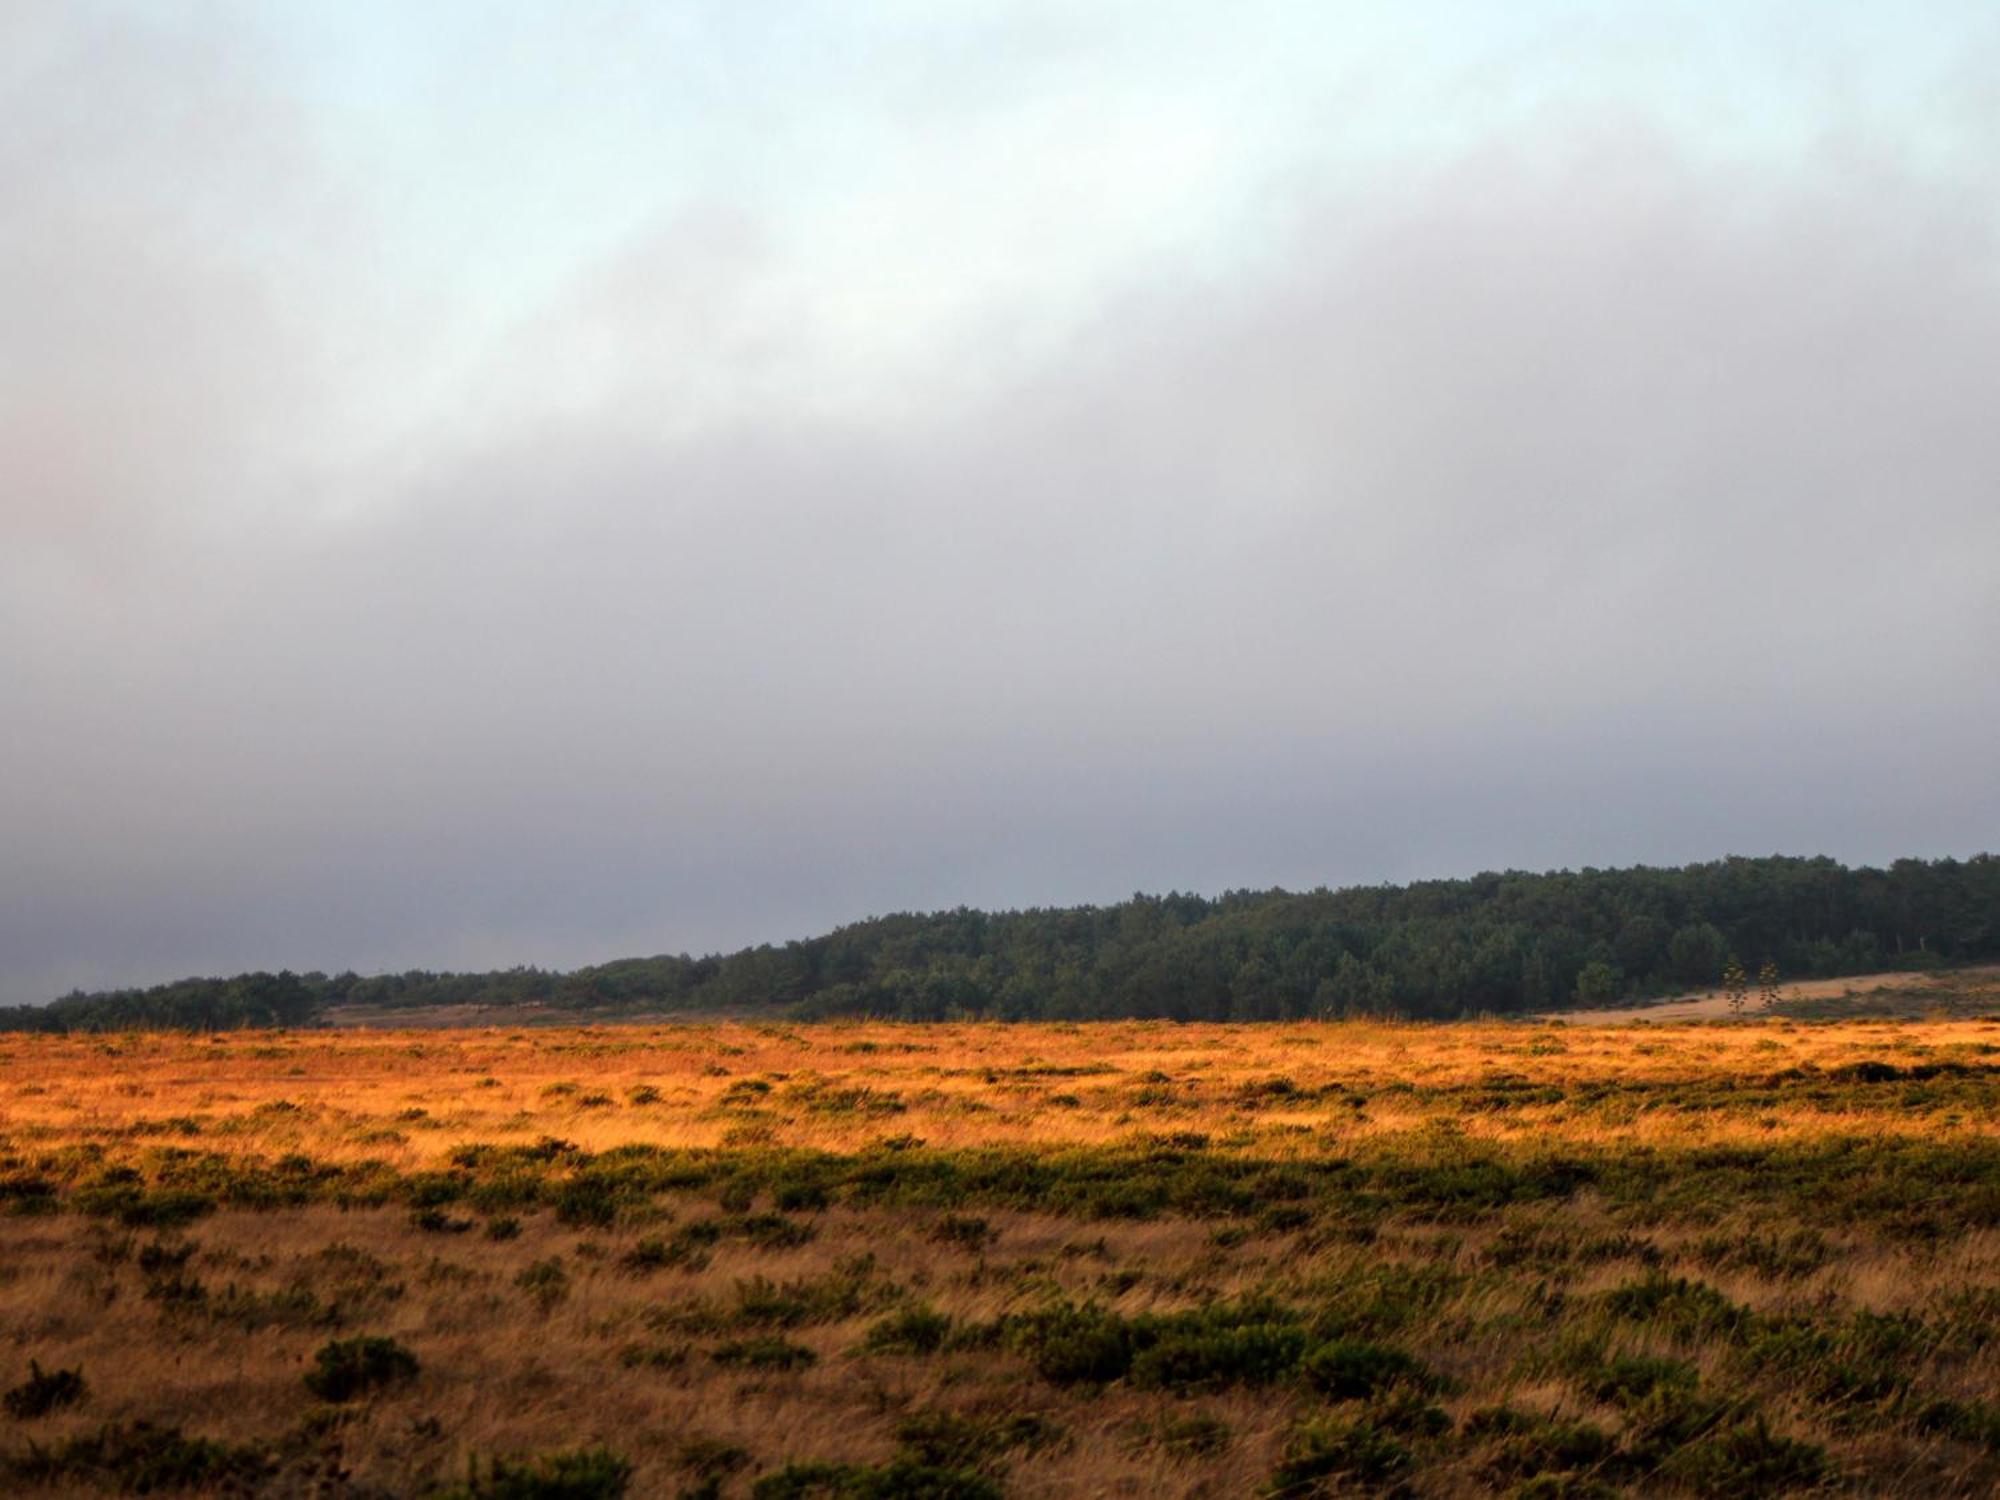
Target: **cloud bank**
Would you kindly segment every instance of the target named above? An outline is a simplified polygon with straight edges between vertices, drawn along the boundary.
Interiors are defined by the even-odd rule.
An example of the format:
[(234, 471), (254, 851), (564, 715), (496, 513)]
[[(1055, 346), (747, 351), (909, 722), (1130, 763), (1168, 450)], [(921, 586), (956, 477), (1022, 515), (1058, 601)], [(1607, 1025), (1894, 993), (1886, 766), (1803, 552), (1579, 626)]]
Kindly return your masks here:
[[(1833, 111), (1806, 151), (1718, 153), (1660, 112), (1562, 96), (1453, 140), (1347, 158), (1321, 143), (1240, 163), (1232, 230), (1163, 245), (1092, 220), (1074, 281), (916, 282), (939, 218), (972, 216), (980, 184), (923, 177), (874, 226), (909, 295), (856, 265), (852, 219), (826, 217), (838, 268), (816, 267), (788, 207), (827, 193), (811, 173), (735, 197), (705, 182), (498, 300), (451, 300), (398, 242), (394, 192), (341, 169), (319, 106), (286, 84), (281, 46), (222, 13), (209, 32), (152, 29), (117, 11), (82, 25), (31, 9), (7, 23), (0, 191), (21, 208), (0, 231), (0, 771), (0, 1000), (209, 969), (546, 963), (781, 938), (891, 907), (1105, 900), (1140, 889), (1334, 883), (1513, 866), (1677, 860), (1777, 849), (1875, 859), (1993, 845), (2000, 630), (1999, 307), (1989, 104), (1944, 87), (1931, 135), (1891, 135)], [(977, 64), (961, 136), (1019, 131), (1052, 164), (1074, 110), (1018, 121), (1052, 63), (1108, 44), (1058, 31), (1019, 60)], [(1041, 199), (1016, 174), (992, 267), (1035, 263)]]

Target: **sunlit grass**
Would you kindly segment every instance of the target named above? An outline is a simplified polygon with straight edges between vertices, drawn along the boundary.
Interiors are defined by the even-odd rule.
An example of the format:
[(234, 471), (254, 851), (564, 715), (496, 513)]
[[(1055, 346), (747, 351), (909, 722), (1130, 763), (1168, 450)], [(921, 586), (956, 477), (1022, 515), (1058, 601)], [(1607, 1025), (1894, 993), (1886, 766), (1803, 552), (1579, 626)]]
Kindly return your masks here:
[[(510, 1462), (637, 1495), (909, 1493), (1015, 1494), (1488, 1493), (1775, 1493), (1830, 1484), (1877, 1494), (1990, 1493), (2000, 1466), (2000, 1021), (1960, 1020), (1591, 1028), (1538, 1025), (647, 1026), (508, 1031), (9, 1037), (0, 1054), (0, 1383), (36, 1407), (54, 1371), (77, 1371), (83, 1394), (0, 1433), (0, 1478), (11, 1492), (97, 1493), (164, 1466), (191, 1486), (293, 1494), (328, 1463), (389, 1494), (441, 1492)], [(388, 1372), (332, 1403), (306, 1382), (326, 1349)]]

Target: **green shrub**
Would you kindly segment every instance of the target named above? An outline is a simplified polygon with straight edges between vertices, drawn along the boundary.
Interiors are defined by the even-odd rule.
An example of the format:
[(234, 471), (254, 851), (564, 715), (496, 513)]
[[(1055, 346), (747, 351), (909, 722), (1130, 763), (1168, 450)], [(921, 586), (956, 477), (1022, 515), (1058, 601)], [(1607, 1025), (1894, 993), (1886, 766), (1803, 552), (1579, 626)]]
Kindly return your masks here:
[(1227, 1422), (1210, 1415), (1197, 1413), (1189, 1416), (1166, 1418), (1146, 1432), (1146, 1440), (1176, 1457), (1187, 1459), (1213, 1457), (1227, 1450), (1232, 1440), (1232, 1429)]
[(1620, 1355), (1586, 1369), (1578, 1380), (1579, 1388), (1594, 1400), (1616, 1407), (1629, 1407), (1660, 1390), (1691, 1391), (1697, 1383), (1697, 1374), (1693, 1367), (1676, 1360), (1646, 1356)]
[(184, 1435), (180, 1429), (138, 1423), (114, 1424), (47, 1449), (32, 1445), (24, 1452), (0, 1461), (11, 1478), (30, 1485), (88, 1485), (95, 1491), (114, 1490), (140, 1494), (193, 1489), (252, 1492), (274, 1466), (263, 1450)]
[(330, 1402), (343, 1402), (375, 1390), (412, 1380), (418, 1373), (419, 1362), (413, 1353), (390, 1337), (363, 1336), (329, 1342), (315, 1353), (315, 1367), (306, 1373), (303, 1380), (310, 1393)]
[(1060, 1439), (1060, 1427), (1035, 1414), (989, 1415), (925, 1410), (905, 1418), (895, 1430), (903, 1457), (936, 1469), (991, 1469), (1010, 1451), (1044, 1449)]
[(631, 1475), (631, 1463), (604, 1448), (547, 1453), (528, 1460), (492, 1459), (482, 1476), (476, 1457), (470, 1464), (466, 1482), (434, 1494), (434, 1500), (618, 1500), (627, 1493)]
[(741, 1324), (773, 1326), (786, 1328), (846, 1320), (888, 1304), (896, 1295), (894, 1287), (878, 1277), (872, 1255), (839, 1261), (828, 1274), (778, 1282), (760, 1275), (736, 1282), (734, 1320)]
[(859, 1465), (824, 1462), (795, 1462), (757, 1480), (751, 1490), (752, 1500), (1003, 1500), (1003, 1491), (993, 1480), (977, 1472), (944, 1468), (901, 1457), (883, 1465)]
[(1829, 1262), (1832, 1252), (1822, 1233), (1809, 1228), (1797, 1228), (1781, 1233), (1742, 1232), (1704, 1237), (1695, 1247), (1695, 1258), (1709, 1268), (1748, 1270), (1772, 1279), (1794, 1279), (1811, 1274)]
[(1660, 1472), (1700, 1495), (1735, 1500), (1774, 1495), (1819, 1485), (1832, 1471), (1825, 1451), (1816, 1445), (1773, 1434), (1761, 1416), (1751, 1424), (1739, 1426), (1720, 1435), (1682, 1447), (1665, 1459)]
[(570, 1279), (561, 1257), (551, 1257), (530, 1264), (515, 1276), (515, 1285), (527, 1294), (544, 1313), (569, 1296)]
[(824, 1184), (811, 1181), (794, 1181), (777, 1184), (773, 1191), (773, 1205), (779, 1211), (785, 1213), (825, 1211), (831, 1204), (831, 1195)]
[(719, 1365), (764, 1371), (793, 1372), (809, 1367), (817, 1361), (817, 1355), (811, 1349), (776, 1336), (764, 1336), (724, 1343), (711, 1350), (710, 1358)]
[(1831, 1405), (1882, 1402), (1908, 1390), (1914, 1365), (1936, 1345), (1936, 1334), (1919, 1320), (1908, 1315), (1884, 1315), (1862, 1311), (1834, 1326), (1795, 1319), (1764, 1324), (1748, 1340), (1740, 1358), (1747, 1369), (1780, 1371), (1814, 1400)]
[(975, 1252), (985, 1250), (998, 1236), (986, 1219), (972, 1215), (946, 1214), (934, 1223), (926, 1235), (932, 1242)]
[(633, 1195), (615, 1182), (599, 1176), (579, 1175), (562, 1184), (555, 1194), (554, 1202), (557, 1220), (572, 1227), (609, 1228), (617, 1221), (622, 1207), (632, 1201)]
[(1487, 1448), (1479, 1471), (1488, 1479), (1496, 1482), (1594, 1472), (1612, 1461), (1617, 1444), (1597, 1426), (1520, 1411), (1505, 1405), (1477, 1410), (1466, 1418), (1463, 1428), (1464, 1439)]
[(1947, 1399), (1933, 1399), (1920, 1404), (1911, 1414), (1911, 1422), (1919, 1431), (1944, 1435), (1960, 1441), (1974, 1443), (2000, 1451), (2000, 1410), (1990, 1403), (1980, 1401), (1964, 1402)]
[(1024, 1354), (1043, 1378), (1057, 1384), (1104, 1383), (1123, 1378), (1130, 1370), (1134, 1353), (1133, 1331), (1125, 1319), (1094, 1304), (1073, 1304), (1065, 1302), (1008, 1320), (1008, 1340), (1017, 1351)]
[(751, 1454), (740, 1446), (709, 1437), (697, 1435), (684, 1438), (676, 1449), (675, 1464), (681, 1471), (705, 1478), (723, 1476), (737, 1472), (751, 1464)]
[(1748, 1404), (1744, 1398), (1718, 1395), (1679, 1385), (1657, 1385), (1640, 1397), (1628, 1400), (1624, 1408), (1627, 1424), (1624, 1440), (1625, 1456), (1646, 1465), (1658, 1464), (1689, 1444), (1709, 1437), (1740, 1417)]
[(1300, 1366), (1302, 1376), (1309, 1386), (1334, 1400), (1363, 1399), (1403, 1382), (1421, 1389), (1433, 1389), (1438, 1383), (1425, 1366), (1402, 1349), (1362, 1339), (1342, 1338), (1326, 1342), (1306, 1354)]
[(870, 1353), (902, 1353), (923, 1355), (934, 1354), (943, 1347), (954, 1327), (953, 1319), (925, 1304), (917, 1304), (902, 1309), (879, 1320), (869, 1328), (863, 1342), (864, 1351)]
[(18, 1420), (31, 1420), (80, 1403), (87, 1393), (87, 1385), (79, 1369), (60, 1369), (44, 1372), (37, 1361), (31, 1361), (29, 1377), (22, 1384), (7, 1391), (0, 1401), (7, 1413)]
[(1668, 1277), (1655, 1270), (1641, 1280), (1621, 1285), (1603, 1294), (1603, 1305), (1614, 1317), (1649, 1324), (1685, 1342), (1716, 1334), (1732, 1336), (1749, 1324), (1749, 1314), (1718, 1291), (1702, 1282)]
[(154, 1241), (140, 1248), (137, 1264), (142, 1275), (149, 1277), (174, 1275), (183, 1271), (198, 1247), (189, 1241), (171, 1244), (161, 1241)]
[(1347, 1421), (1316, 1419), (1302, 1424), (1293, 1434), (1282, 1461), (1262, 1492), (1274, 1500), (1319, 1494), (1327, 1484), (1336, 1483), (1361, 1486), (1379, 1491), (1410, 1468), (1413, 1462), (1413, 1451), (1403, 1442), (1366, 1419)]
[(1237, 1320), (1229, 1307), (1209, 1313), (1186, 1316), (1143, 1328), (1140, 1336), (1146, 1345), (1131, 1359), (1130, 1376), (1136, 1387), (1184, 1392), (1219, 1389), (1235, 1385), (1268, 1385), (1291, 1377), (1305, 1348), (1307, 1335), (1294, 1321), (1268, 1317)]

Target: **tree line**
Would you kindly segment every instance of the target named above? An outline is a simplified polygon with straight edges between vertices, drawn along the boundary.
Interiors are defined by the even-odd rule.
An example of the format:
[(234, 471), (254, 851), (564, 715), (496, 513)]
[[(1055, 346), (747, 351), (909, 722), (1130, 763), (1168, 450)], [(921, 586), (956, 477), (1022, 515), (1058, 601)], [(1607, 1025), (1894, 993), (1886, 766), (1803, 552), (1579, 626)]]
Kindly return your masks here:
[(0, 1008), (0, 1029), (61, 1031), (153, 1027), (217, 1028), (309, 1025), (334, 1007), (533, 1006), (588, 1013), (752, 1011), (792, 1017), (1258, 1020), (1353, 1016), (1435, 1018), (1528, 1012), (1714, 987), (1732, 963), (1803, 979), (2000, 958), (2000, 856), (1897, 861), (1886, 868), (1849, 868), (1828, 858), (1733, 858), (1675, 868), (1486, 873), (1463, 879), (1307, 891), (1233, 891), (1212, 898), (1176, 893), (1099, 906), (893, 914), (847, 925), (819, 937), (721, 955), (632, 958), (566, 972), (524, 967), (484, 973), (255, 974), (64, 997), (44, 1007)]

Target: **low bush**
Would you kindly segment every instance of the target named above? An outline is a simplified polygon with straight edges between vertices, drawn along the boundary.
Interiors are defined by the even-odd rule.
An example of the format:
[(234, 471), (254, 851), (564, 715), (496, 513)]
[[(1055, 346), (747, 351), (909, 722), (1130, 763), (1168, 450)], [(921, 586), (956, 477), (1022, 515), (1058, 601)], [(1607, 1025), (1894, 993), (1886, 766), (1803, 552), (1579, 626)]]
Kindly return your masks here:
[(994, 1480), (975, 1471), (943, 1468), (901, 1456), (884, 1465), (863, 1465), (823, 1462), (795, 1462), (757, 1480), (751, 1490), (752, 1500), (1003, 1500), (1004, 1492)]
[(975, 1252), (984, 1250), (997, 1238), (997, 1234), (986, 1219), (972, 1215), (946, 1214), (936, 1221), (927, 1232), (927, 1238), (936, 1243)]
[(954, 1328), (954, 1320), (925, 1304), (914, 1304), (882, 1318), (867, 1330), (862, 1347), (865, 1352), (876, 1354), (884, 1353), (930, 1355), (942, 1349)]
[(1050, 1447), (1061, 1439), (1063, 1429), (1045, 1418), (1030, 1413), (989, 1414), (922, 1411), (905, 1418), (895, 1430), (902, 1456), (935, 1469), (994, 1469), (1009, 1453), (1019, 1450), (1034, 1451)]
[(617, 1500), (628, 1492), (632, 1467), (628, 1461), (605, 1448), (553, 1452), (526, 1459), (493, 1458), (481, 1474), (478, 1459), (471, 1460), (465, 1482), (433, 1493), (433, 1500)]
[(1332, 1485), (1357, 1486), (1377, 1494), (1413, 1466), (1414, 1452), (1403, 1440), (1366, 1419), (1340, 1420), (1321, 1418), (1307, 1421), (1294, 1431), (1281, 1461), (1262, 1492), (1273, 1500), (1288, 1500), (1321, 1494)]
[(0, 1471), (22, 1485), (88, 1486), (90, 1490), (143, 1494), (182, 1490), (253, 1492), (276, 1465), (262, 1449), (185, 1435), (179, 1428), (138, 1423), (110, 1425), (47, 1449), (32, 1445), (24, 1452), (5, 1459)]
[(1582, 1478), (1594, 1474), (1613, 1459), (1617, 1444), (1605, 1431), (1595, 1425), (1525, 1412), (1508, 1405), (1480, 1409), (1468, 1415), (1463, 1426), (1463, 1437), (1483, 1451), (1479, 1473), (1494, 1483), (1561, 1475)]
[(1394, 1385), (1406, 1383), (1421, 1390), (1435, 1389), (1438, 1381), (1422, 1363), (1401, 1349), (1363, 1339), (1341, 1338), (1320, 1345), (1305, 1356), (1300, 1371), (1308, 1386), (1334, 1400), (1365, 1399)]
[(329, 1342), (316, 1352), (314, 1367), (303, 1378), (308, 1391), (326, 1401), (344, 1402), (373, 1391), (412, 1380), (419, 1372), (419, 1361), (413, 1353), (390, 1337), (364, 1336)]
[(1308, 1338), (1295, 1317), (1281, 1309), (1223, 1306), (1142, 1324), (1136, 1332), (1141, 1347), (1133, 1357), (1130, 1373), (1134, 1386), (1186, 1393), (1238, 1385), (1262, 1386), (1288, 1379), (1296, 1369)]
[(1738, 1426), (1717, 1436), (1683, 1446), (1662, 1462), (1661, 1474), (1699, 1495), (1725, 1500), (1751, 1500), (1819, 1486), (1832, 1472), (1826, 1451), (1819, 1446), (1774, 1434), (1760, 1415), (1753, 1423)]
[(551, 1257), (531, 1264), (516, 1275), (515, 1283), (545, 1314), (569, 1295), (570, 1277), (560, 1257)]
[(44, 1371), (37, 1362), (31, 1360), (29, 1377), (23, 1383), (7, 1391), (0, 1401), (8, 1415), (18, 1420), (31, 1420), (80, 1403), (87, 1395), (87, 1385), (79, 1369), (58, 1368), (52, 1371)]
[(1057, 1384), (1104, 1383), (1123, 1378), (1130, 1370), (1134, 1352), (1133, 1330), (1125, 1319), (1094, 1304), (1074, 1304), (1065, 1302), (1007, 1320), (1004, 1336), (1014, 1349), (1025, 1355), (1043, 1378)]
[(793, 1372), (807, 1368), (817, 1362), (817, 1356), (811, 1349), (776, 1336), (764, 1336), (722, 1343), (710, 1351), (710, 1357), (718, 1365), (761, 1371)]

